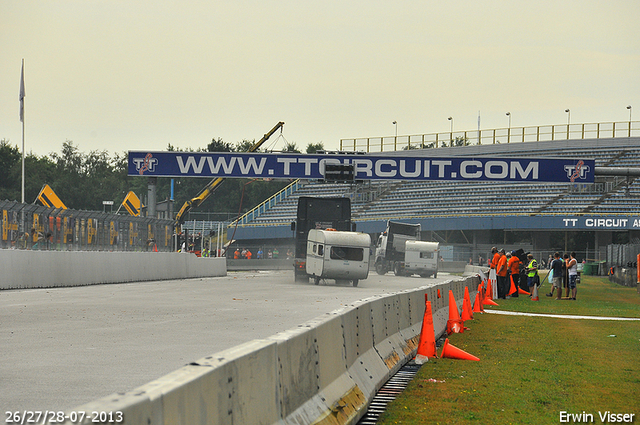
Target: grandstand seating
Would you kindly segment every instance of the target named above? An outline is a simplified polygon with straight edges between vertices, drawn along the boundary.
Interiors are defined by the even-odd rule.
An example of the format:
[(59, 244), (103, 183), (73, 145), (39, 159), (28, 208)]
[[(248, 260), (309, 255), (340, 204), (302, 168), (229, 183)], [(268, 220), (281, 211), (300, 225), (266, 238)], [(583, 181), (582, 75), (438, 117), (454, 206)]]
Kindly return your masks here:
[[(620, 177), (617, 182), (606, 185), (583, 185), (592, 187), (572, 187), (565, 183), (522, 183), (478, 182), (440, 181), (418, 181), (370, 182), (365, 190), (359, 189), (356, 185), (331, 183), (305, 182), (294, 192), (253, 219), (249, 224), (256, 225), (283, 224), (295, 220), (298, 196), (345, 196), (351, 198), (354, 220), (383, 220), (397, 218), (419, 218), (445, 216), (519, 215), (590, 214), (640, 214), (640, 183), (631, 178), (630, 184), (623, 182), (626, 178)], [(637, 138), (616, 139), (568, 140), (557, 142), (533, 142), (431, 149), (411, 151), (417, 156), (445, 156), (572, 157), (584, 159), (594, 159), (597, 167), (640, 167), (640, 143)], [(405, 151), (386, 153), (390, 155), (407, 155)]]

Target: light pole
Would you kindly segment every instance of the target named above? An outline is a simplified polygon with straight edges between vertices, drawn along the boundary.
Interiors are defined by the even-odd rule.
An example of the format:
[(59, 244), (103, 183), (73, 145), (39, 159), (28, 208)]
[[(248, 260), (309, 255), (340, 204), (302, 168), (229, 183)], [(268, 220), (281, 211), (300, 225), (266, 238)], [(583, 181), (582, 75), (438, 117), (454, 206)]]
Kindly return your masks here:
[(629, 126), (628, 137), (631, 137), (632, 119), (632, 107), (633, 106), (629, 105), (626, 107), (629, 111)]
[(565, 111), (568, 115), (567, 128), (567, 139), (569, 139), (570, 131), (570, 119), (571, 115), (570, 113), (570, 109), (566, 108)]
[(453, 119), (451, 116), (447, 118), (450, 122), (450, 145), (452, 148), (453, 144), (453, 139), (452, 134), (453, 136)]
[(510, 137), (511, 121), (511, 113), (507, 111), (506, 116), (508, 116), (508, 136), (507, 143), (511, 142), (510, 141)]
[(394, 120), (392, 123), (395, 127), (395, 131), (394, 146), (394, 150), (397, 150), (397, 121)]

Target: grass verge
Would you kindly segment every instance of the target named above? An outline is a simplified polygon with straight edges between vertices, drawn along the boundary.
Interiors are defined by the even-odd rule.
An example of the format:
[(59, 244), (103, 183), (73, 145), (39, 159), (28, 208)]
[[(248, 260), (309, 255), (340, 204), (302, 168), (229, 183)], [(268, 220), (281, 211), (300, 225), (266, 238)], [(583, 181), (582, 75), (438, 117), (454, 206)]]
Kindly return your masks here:
[[(507, 316), (485, 313), (466, 323), (471, 330), (450, 336), (450, 343), (480, 358), (480, 362), (446, 359), (432, 359), (422, 367), (409, 387), (392, 403), (380, 419), (379, 424), (455, 424), (459, 423), (500, 424), (561, 424), (560, 412), (594, 415), (592, 423), (602, 423), (597, 412), (634, 413), (634, 423), (640, 422), (640, 322), (599, 321), (578, 319)], [(601, 278), (585, 277), (576, 301), (556, 301), (541, 294), (540, 302), (533, 302), (527, 297), (500, 301), (499, 309), (546, 313), (640, 317), (640, 299), (635, 288), (620, 287)]]

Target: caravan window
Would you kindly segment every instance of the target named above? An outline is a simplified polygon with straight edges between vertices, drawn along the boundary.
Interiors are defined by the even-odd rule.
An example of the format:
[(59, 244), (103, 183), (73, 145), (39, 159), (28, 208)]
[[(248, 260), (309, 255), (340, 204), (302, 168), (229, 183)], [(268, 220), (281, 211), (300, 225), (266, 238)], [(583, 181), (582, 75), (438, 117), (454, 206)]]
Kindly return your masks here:
[(318, 249), (317, 251), (319, 252), (317, 252), (319, 256), (323, 256), (324, 254), (324, 246), (320, 244), (319, 246), (318, 244)]
[(331, 247), (330, 256), (331, 259), (340, 260), (359, 261), (363, 261), (364, 255), (364, 248), (340, 247), (335, 246)]
[(433, 259), (434, 257), (434, 252), (420, 252), (420, 258), (427, 259)]

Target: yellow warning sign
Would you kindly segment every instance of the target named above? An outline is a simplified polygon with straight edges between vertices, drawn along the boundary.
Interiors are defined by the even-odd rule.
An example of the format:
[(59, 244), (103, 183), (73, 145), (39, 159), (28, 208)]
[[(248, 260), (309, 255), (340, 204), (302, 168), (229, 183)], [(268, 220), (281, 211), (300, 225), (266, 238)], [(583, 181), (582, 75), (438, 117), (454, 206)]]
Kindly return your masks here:
[(45, 184), (38, 195), (37, 200), (44, 206), (52, 208), (56, 208), (67, 209), (66, 205), (65, 205), (55, 193), (51, 187), (47, 184)]
[(135, 216), (140, 216), (142, 205), (141, 201), (133, 191), (129, 191), (122, 203), (122, 206), (128, 211), (130, 215)]

